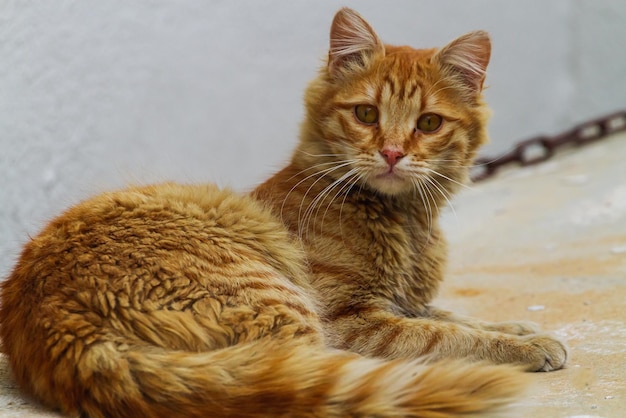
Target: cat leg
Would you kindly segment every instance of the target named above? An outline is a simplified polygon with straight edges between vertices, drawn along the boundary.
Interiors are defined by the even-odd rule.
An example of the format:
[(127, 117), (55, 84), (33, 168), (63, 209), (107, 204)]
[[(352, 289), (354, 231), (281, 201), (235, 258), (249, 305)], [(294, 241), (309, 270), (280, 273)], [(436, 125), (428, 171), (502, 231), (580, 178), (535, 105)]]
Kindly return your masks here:
[(339, 348), (351, 350), (367, 356), (390, 358), (395, 358), (428, 356), (433, 359), (456, 358), (465, 358), (477, 361), (485, 360), (498, 364), (510, 364), (521, 365), (526, 371), (548, 371), (560, 369), (564, 366), (567, 356), (567, 350), (564, 344), (551, 336), (542, 334), (533, 334), (521, 336), (502, 333), (431, 318), (412, 318), (400, 317), (377, 306), (362, 306), (358, 308), (353, 307), (352, 312), (332, 319), (328, 323), (331, 343)]
[(541, 332), (539, 325), (530, 321), (516, 321), (490, 322), (477, 319), (456, 314), (450, 311), (443, 310), (429, 305), (424, 316), (437, 320), (459, 324), (467, 327), (489, 331), (499, 332), (509, 334), (522, 336), (524, 335), (537, 334)]

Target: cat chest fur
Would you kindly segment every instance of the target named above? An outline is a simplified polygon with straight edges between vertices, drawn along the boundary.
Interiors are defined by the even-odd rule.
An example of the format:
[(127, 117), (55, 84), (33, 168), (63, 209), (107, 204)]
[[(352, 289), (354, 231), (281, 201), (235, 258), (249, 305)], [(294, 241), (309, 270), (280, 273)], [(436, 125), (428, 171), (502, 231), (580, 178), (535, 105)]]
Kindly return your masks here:
[[(277, 183), (263, 185), (255, 191), (257, 198), (271, 203), (275, 211), (292, 232), (300, 237), (312, 270), (312, 283), (319, 293), (328, 316), (356, 315), (361, 310), (375, 305), (404, 316), (419, 316), (435, 295), (442, 279), (446, 248), (445, 242), (436, 222), (429, 218), (419, 202), (401, 198), (391, 199), (364, 189), (353, 189), (339, 195), (315, 200), (328, 185), (325, 180), (317, 181), (310, 179), (303, 182), (286, 197), (274, 187)], [(279, 179), (296, 184), (303, 179), (292, 173), (298, 169), (292, 168), (278, 174)]]
[[(376, 197), (364, 198), (357, 195), (351, 203), (354, 211), (349, 221), (349, 232), (333, 237), (334, 247), (329, 253), (328, 248), (332, 244), (324, 237), (317, 238), (314, 242), (307, 243), (309, 257), (314, 275), (313, 283), (323, 296), (336, 291), (336, 285), (329, 288), (325, 286), (329, 254), (333, 254), (333, 259), (340, 258), (347, 271), (342, 272), (344, 277), (335, 277), (340, 283), (344, 283), (353, 296), (347, 300), (357, 301), (364, 298), (370, 307), (372, 303), (403, 316), (419, 316), (435, 295), (442, 278), (445, 261), (445, 243), (436, 224), (427, 229), (419, 217), (420, 213), (413, 206), (382, 201)], [(344, 202), (344, 210), (348, 203)]]

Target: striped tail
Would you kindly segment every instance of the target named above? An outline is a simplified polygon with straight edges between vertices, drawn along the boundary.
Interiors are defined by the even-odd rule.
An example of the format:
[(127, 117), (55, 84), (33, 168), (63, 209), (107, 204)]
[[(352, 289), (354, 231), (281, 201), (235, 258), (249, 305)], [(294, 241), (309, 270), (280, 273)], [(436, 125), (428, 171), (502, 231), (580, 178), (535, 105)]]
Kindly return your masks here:
[(92, 417), (242, 417), (403, 417), (496, 416), (520, 395), (526, 381), (525, 375), (512, 367), (453, 362), (422, 364), (418, 361), (387, 361), (364, 358), (354, 354), (340, 351), (325, 351), (320, 348), (292, 343), (279, 345), (272, 340), (249, 343), (211, 352), (195, 353), (167, 350), (151, 347), (126, 348), (123, 352), (108, 344), (91, 347), (82, 359), (75, 387), (58, 399), (64, 412)]

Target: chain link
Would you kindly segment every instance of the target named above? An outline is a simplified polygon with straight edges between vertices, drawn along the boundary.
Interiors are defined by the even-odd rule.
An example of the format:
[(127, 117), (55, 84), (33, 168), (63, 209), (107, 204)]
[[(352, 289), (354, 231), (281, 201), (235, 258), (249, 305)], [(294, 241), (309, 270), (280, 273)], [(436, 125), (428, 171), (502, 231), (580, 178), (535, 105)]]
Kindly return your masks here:
[(570, 145), (582, 146), (607, 137), (615, 133), (626, 130), (626, 110), (611, 114), (607, 116), (590, 120), (576, 126), (558, 135), (552, 136), (539, 136), (520, 142), (511, 150), (495, 158), (480, 157), (476, 159), (470, 173), (472, 181), (477, 182), (493, 176), (501, 166), (517, 163), (522, 166), (533, 165), (547, 160), (553, 157), (558, 149)]

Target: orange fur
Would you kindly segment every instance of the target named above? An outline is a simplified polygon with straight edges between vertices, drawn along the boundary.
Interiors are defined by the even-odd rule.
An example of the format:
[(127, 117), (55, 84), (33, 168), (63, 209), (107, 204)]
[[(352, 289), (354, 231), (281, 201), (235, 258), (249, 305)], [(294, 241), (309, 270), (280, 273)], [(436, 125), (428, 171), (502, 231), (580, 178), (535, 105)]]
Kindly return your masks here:
[[(366, 22), (351, 9), (339, 10), (332, 25), (329, 61), (306, 91), (306, 114), (298, 146), (289, 165), (246, 197), (208, 185), (188, 186), (168, 184), (131, 188), (90, 198), (60, 215), (25, 246), (18, 264), (1, 288), (0, 337), (21, 389), (66, 414), (94, 417), (185, 417), (356, 416), (407, 417), (486, 416), (497, 414), (519, 395), (527, 380), (517, 369), (548, 370), (561, 368), (567, 355), (563, 344), (522, 322), (490, 324), (441, 311), (429, 305), (441, 281), (445, 263), (445, 242), (437, 223), (437, 213), (464, 178), (478, 146), (486, 140), (487, 109), (480, 96), (490, 52), (489, 37), (481, 31), (468, 34), (440, 49), (422, 50), (384, 45)], [(377, 111), (376, 123), (359, 121), (354, 111), (361, 104)], [(441, 116), (442, 124), (434, 130), (415, 122), (423, 115)]]

